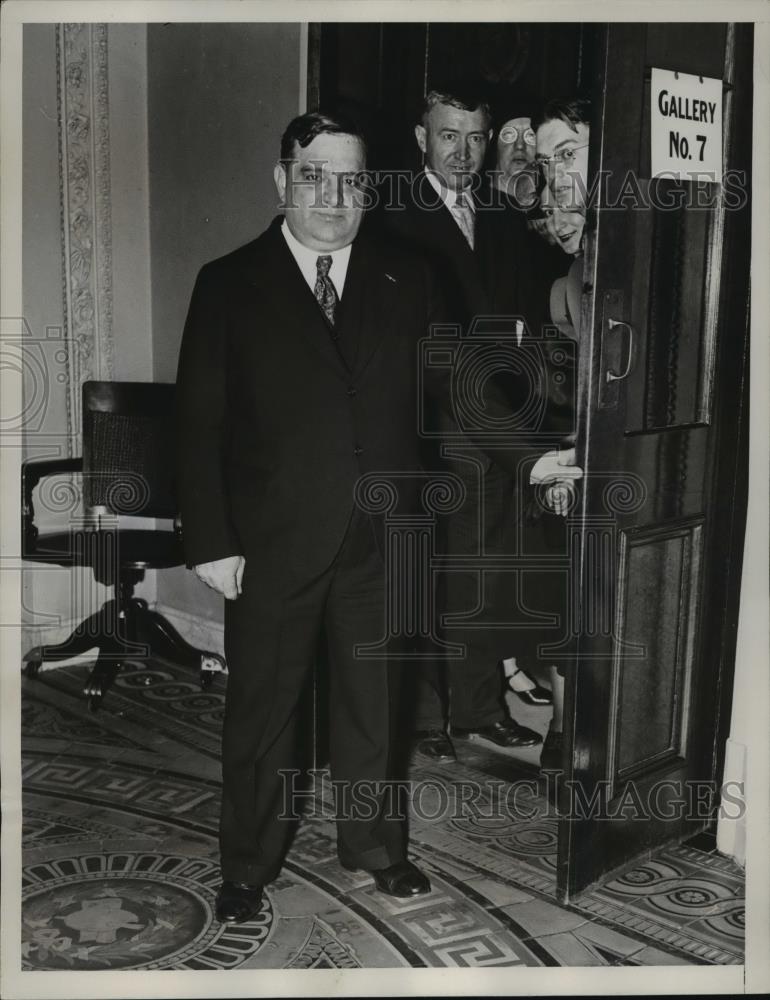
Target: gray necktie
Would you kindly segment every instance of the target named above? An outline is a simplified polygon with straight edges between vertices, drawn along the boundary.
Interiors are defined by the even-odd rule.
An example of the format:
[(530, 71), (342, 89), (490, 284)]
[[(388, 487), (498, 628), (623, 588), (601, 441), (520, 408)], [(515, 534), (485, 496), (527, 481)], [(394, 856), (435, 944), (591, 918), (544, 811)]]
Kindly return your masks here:
[(329, 275), (332, 259), (331, 255), (318, 256), (316, 263), (317, 276), (314, 288), (315, 297), (319, 304), (321, 309), (330, 325), (334, 326), (336, 309), (339, 299), (336, 289)]
[(474, 249), (474, 228), (475, 220), (474, 213), (469, 203), (465, 194), (460, 193), (457, 197), (456, 201), (451, 210), (456, 221), (471, 249)]

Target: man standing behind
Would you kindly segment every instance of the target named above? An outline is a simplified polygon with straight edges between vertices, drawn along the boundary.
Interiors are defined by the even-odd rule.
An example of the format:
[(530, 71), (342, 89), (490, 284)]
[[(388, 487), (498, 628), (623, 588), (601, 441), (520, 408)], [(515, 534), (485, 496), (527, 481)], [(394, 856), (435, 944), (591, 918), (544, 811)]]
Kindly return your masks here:
[[(481, 185), (480, 173), (491, 135), (491, 109), (478, 95), (457, 88), (429, 91), (414, 135), (425, 158), (425, 171), (415, 179), (404, 208), (385, 205), (383, 223), (389, 231), (427, 252), (434, 259), (448, 307), (447, 316), (467, 334), (474, 317), (533, 315), (527, 299), (527, 236), (524, 215), (504, 205), (505, 197)], [(449, 714), (452, 735), (482, 739), (505, 748), (533, 746), (542, 738), (510, 717), (502, 697), (501, 658), (510, 654), (503, 631), (473, 627), (462, 635), (454, 628), (448, 637), (466, 642), (469, 657), (449, 660)], [(489, 555), (500, 551), (501, 539), (513, 535), (518, 514), (515, 494), (518, 471), (516, 455), (503, 448), (486, 454), (466, 447), (463, 457), (447, 459), (450, 466), (463, 480), (468, 498), (462, 510), (448, 519), (446, 545), (449, 555), (476, 555), (480, 545)], [(445, 728), (443, 704), (444, 669), (436, 664), (419, 669), (416, 726), (421, 751), (438, 760), (455, 760), (455, 750)], [(448, 610), (470, 612), (478, 603), (479, 581), (473, 573), (447, 572), (445, 602)], [(487, 574), (485, 612), (492, 620), (498, 607), (509, 621), (515, 610), (515, 586), (510, 573)], [(515, 410), (525, 408), (528, 400), (499, 394), (490, 384), (491, 397), (484, 402), (496, 416), (515, 422)], [(532, 327), (539, 327), (539, 317), (533, 316)], [(532, 388), (524, 386), (519, 396)]]
[(523, 210), (532, 207), (537, 203), (539, 172), (535, 164), (535, 134), (531, 127), (532, 100), (521, 95), (515, 103), (511, 101), (506, 109), (505, 118), (497, 128), (495, 168), (490, 177), (493, 186), (504, 193)]
[(229, 667), (222, 746), (223, 788), (220, 841), (223, 882), (217, 898), (217, 917), (225, 922), (244, 922), (259, 912), (263, 886), (278, 876), (292, 824), (279, 816), (287, 809), (281, 771), (295, 767), (297, 705), (323, 633), (327, 635), (330, 671), (330, 763), (334, 780), (368, 785), (367, 810), (337, 819), (338, 853), (342, 866), (371, 872), (380, 891), (399, 897), (430, 891), (429, 881), (407, 858), (403, 823), (387, 808), (394, 684), (384, 660), (356, 658), (355, 646), (377, 643), (384, 636), (385, 570), (373, 520), (354, 504), (354, 487), (363, 473), (418, 470), (416, 345), (432, 321), (432, 289), (422, 258), (396, 252), (359, 233), (364, 201), (358, 178), (365, 167), (365, 143), (352, 125), (314, 112), (295, 118), (285, 130), (274, 178), (285, 210), (258, 239), (202, 268), (194, 289), (182, 345), (178, 375), (178, 483), (187, 557), (201, 581), (225, 596), (225, 650)]

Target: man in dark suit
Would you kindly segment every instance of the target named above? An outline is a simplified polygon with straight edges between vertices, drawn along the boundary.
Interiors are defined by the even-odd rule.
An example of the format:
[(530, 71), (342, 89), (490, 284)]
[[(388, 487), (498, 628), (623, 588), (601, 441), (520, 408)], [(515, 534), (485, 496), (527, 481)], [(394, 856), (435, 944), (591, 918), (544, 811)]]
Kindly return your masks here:
[(285, 210), (258, 239), (203, 267), (195, 285), (183, 339), (178, 374), (179, 490), (187, 557), (199, 578), (226, 598), (225, 647), (229, 670), (223, 737), (223, 791), (220, 838), (223, 883), (216, 904), (220, 921), (243, 922), (259, 911), (263, 887), (280, 871), (291, 824), (279, 816), (292, 811), (280, 771), (295, 767), (297, 703), (324, 633), (327, 637), (330, 672), (330, 761), (333, 778), (354, 790), (366, 785), (365, 806), (338, 819), (338, 856), (343, 867), (371, 871), (379, 890), (398, 897), (430, 891), (429, 881), (406, 857), (404, 824), (388, 806), (395, 682), (384, 660), (357, 657), (355, 647), (381, 641), (385, 626), (385, 572), (377, 524), (353, 502), (356, 484), (365, 473), (420, 470), (417, 432), (417, 341), (426, 334), (435, 308), (429, 273), (423, 259), (359, 233), (364, 201), (358, 177), (365, 166), (365, 145), (351, 124), (313, 112), (292, 121), (284, 134), (275, 179)]
[[(455, 88), (428, 92), (415, 136), (425, 159), (425, 169), (406, 193), (405, 206), (386, 206), (380, 218), (386, 229), (427, 253), (435, 262), (450, 321), (461, 328), (468, 357), (476, 347), (473, 337), (491, 317), (523, 318), (505, 349), (513, 364), (502, 378), (485, 380), (483, 405), (492, 421), (513, 429), (518, 446), (476, 447), (468, 442), (484, 438), (483, 426), (461, 446), (444, 447), (442, 459), (463, 481), (467, 498), (463, 508), (448, 518), (445, 542), (449, 556), (499, 555), (512, 547), (521, 508), (517, 496), (523, 473), (522, 458), (537, 445), (537, 428), (529, 428), (532, 434), (529, 450), (521, 439), (525, 424), (518, 417), (527, 412), (534, 395), (546, 396), (545, 374), (515, 360), (522, 336), (538, 331), (545, 303), (536, 302), (528, 267), (529, 251), (524, 213), (515, 211), (504, 194), (483, 185), (480, 173), (491, 134), (490, 106), (476, 94)], [(455, 760), (455, 751), (443, 721), (448, 713), (453, 736), (482, 739), (503, 748), (526, 747), (542, 742), (539, 734), (511, 719), (502, 696), (501, 658), (510, 656), (512, 629), (491, 625), (485, 628), (483, 622), (510, 622), (516, 614), (516, 583), (512, 573), (485, 573), (483, 583), (477, 571), (446, 573), (443, 605), (449, 612), (469, 614), (482, 603), (482, 613), (467, 630), (451, 627), (448, 638), (466, 643), (467, 659), (450, 658), (447, 667), (435, 663), (418, 671), (415, 727), (421, 751), (438, 760)], [(456, 440), (457, 425), (440, 414), (437, 421), (449, 440)], [(443, 689), (448, 672), (449, 698)]]

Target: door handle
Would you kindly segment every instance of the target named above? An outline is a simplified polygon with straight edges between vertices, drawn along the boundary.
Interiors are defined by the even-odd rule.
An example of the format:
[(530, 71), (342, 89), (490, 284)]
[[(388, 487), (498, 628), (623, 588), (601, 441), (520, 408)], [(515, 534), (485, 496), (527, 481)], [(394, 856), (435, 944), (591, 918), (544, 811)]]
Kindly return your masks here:
[(628, 354), (627, 363), (624, 371), (620, 375), (607, 369), (606, 376), (606, 382), (610, 383), (614, 381), (618, 381), (626, 378), (630, 372), (633, 363), (634, 347), (634, 332), (632, 326), (627, 322), (609, 318), (608, 321), (608, 330), (611, 331), (619, 327), (625, 327), (628, 331)]

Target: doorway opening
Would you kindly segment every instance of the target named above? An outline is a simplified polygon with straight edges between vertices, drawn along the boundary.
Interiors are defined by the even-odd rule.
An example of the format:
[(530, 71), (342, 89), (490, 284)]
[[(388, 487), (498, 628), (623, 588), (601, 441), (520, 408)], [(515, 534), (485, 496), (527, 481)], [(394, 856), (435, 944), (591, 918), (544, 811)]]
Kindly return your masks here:
[[(571, 640), (560, 653), (565, 670), (563, 775), (578, 793), (561, 801), (554, 875), (558, 897), (569, 902), (609, 872), (663, 844), (680, 842), (714, 828), (729, 723), (746, 499), (747, 356), (753, 34), (750, 24), (388, 24), (312, 24), (309, 34), (308, 106), (342, 112), (356, 120), (368, 138), (371, 169), (420, 172), (423, 162), (413, 134), (425, 93), (449, 78), (478, 80), (493, 106), (525, 93), (536, 106), (551, 98), (588, 94), (592, 102), (584, 248), (578, 266), (578, 357), (576, 387), (576, 459), (586, 474), (564, 540), (572, 589), (562, 622)], [(724, 184), (651, 178), (651, 82), (653, 68), (722, 83), (723, 169), (741, 174), (739, 198), (729, 201)], [(545, 736), (550, 713), (509, 692), (505, 697), (516, 720)], [(538, 747), (492, 753), (492, 770), (513, 766), (524, 776), (538, 772)], [(628, 799), (655, 807), (641, 815), (619, 813), (609, 822), (591, 811), (596, 796), (610, 811)], [(532, 671), (546, 686), (550, 662), (544, 655)], [(707, 809), (693, 804), (701, 786), (712, 788)]]

